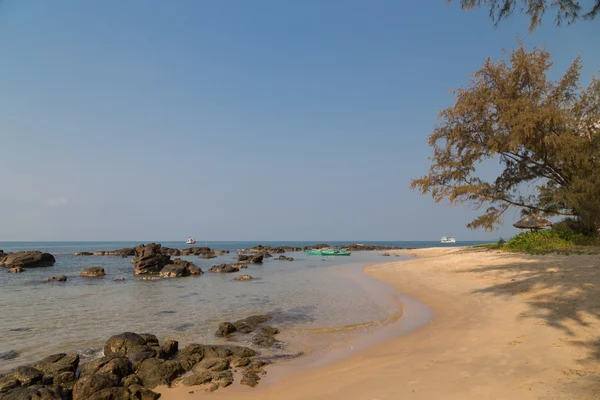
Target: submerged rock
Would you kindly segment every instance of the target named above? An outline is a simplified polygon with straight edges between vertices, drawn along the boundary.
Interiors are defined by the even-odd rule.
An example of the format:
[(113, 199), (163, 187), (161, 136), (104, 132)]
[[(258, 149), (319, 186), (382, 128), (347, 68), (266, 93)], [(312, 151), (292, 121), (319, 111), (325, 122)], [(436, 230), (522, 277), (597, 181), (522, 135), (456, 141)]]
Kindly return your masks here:
[(254, 279), (251, 275), (240, 275), (233, 279), (240, 281), (246, 281)]
[(83, 270), (80, 275), (82, 277), (102, 277), (106, 275), (103, 267), (95, 266), (93, 267), (88, 267)]
[(243, 254), (238, 256), (238, 263), (253, 264), (259, 264), (263, 262), (263, 258), (264, 258), (263, 254), (251, 255), (247, 255)]
[(20, 355), (19, 354), (18, 352), (14, 350), (9, 350), (11, 351), (1, 352), (0, 353), (0, 360), (11, 360), (16, 358)]
[(68, 278), (64, 275), (61, 275), (57, 277), (50, 277), (45, 279), (45, 282), (66, 282)]
[(46, 267), (51, 266), (55, 264), (55, 259), (53, 255), (48, 253), (43, 253), (40, 251), (20, 251), (22, 252), (8, 253), (0, 253), (0, 267), (9, 268), (19, 267), (23, 268)]
[(10, 273), (21, 273), (25, 271), (25, 269), (24, 268), (19, 266), (20, 267), (17, 267), (9, 268), (7, 272)]

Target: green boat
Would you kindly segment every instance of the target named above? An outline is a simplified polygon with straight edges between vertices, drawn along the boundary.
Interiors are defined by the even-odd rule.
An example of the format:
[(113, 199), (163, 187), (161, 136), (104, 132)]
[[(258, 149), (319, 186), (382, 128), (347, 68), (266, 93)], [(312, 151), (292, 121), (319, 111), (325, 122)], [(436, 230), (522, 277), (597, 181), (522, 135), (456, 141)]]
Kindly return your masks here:
[(307, 255), (333, 256), (350, 256), (351, 252), (347, 250), (343, 249), (342, 250), (332, 249), (326, 249), (320, 250), (313, 249), (309, 250), (306, 250)]

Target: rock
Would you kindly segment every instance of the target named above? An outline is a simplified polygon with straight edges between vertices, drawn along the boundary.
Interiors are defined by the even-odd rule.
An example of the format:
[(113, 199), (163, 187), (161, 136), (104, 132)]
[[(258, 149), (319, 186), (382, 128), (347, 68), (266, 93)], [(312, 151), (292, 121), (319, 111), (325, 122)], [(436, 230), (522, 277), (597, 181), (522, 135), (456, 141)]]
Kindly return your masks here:
[(18, 380), (10, 375), (11, 374), (7, 374), (3, 375), (0, 375), (0, 400), (2, 397), (2, 393), (5, 393), (11, 390), (20, 386), (20, 384)]
[(95, 266), (93, 267), (88, 267), (83, 270), (80, 275), (82, 277), (102, 277), (106, 275), (103, 267)]
[(263, 326), (260, 328), (262, 333), (269, 335), (275, 335), (280, 333), (280, 331), (278, 328), (270, 326)]
[(26, 270), (22, 267), (18, 266), (18, 267), (9, 268), (7, 272), (10, 273), (21, 273), (25, 271)]
[(202, 270), (193, 263), (189, 261), (184, 260), (177, 258), (173, 260), (160, 271), (160, 276), (167, 277), (183, 277), (193, 275), (199, 275), (203, 274)]
[(233, 279), (240, 281), (246, 281), (254, 279), (251, 275), (240, 275)]
[(381, 256), (384, 256), (389, 257), (390, 255), (390, 253), (384, 252), (386, 253), (382, 253)]
[(120, 379), (117, 375), (113, 375), (101, 373), (96, 373), (81, 377), (76, 381), (72, 393), (72, 400), (89, 400), (95, 394), (105, 389), (116, 387), (120, 384)]
[(239, 267), (234, 266), (231, 264), (219, 264), (221, 265), (216, 265), (211, 267), (208, 272), (219, 273), (232, 273), (237, 272), (239, 271)]
[(124, 281), (127, 279), (123, 277), (116, 277), (118, 278), (114, 278), (113, 281)]
[(277, 259), (278, 260), (287, 260), (288, 258), (288, 257), (284, 255), (280, 255)]
[(74, 256), (91, 256), (94, 254), (91, 252), (76, 252), (75, 251)]
[(126, 332), (110, 337), (105, 344), (104, 349), (104, 356), (116, 356), (125, 357), (150, 348), (146, 344), (146, 340), (140, 335), (130, 332)]
[(173, 357), (177, 354), (178, 350), (178, 341), (172, 340), (166, 340), (162, 346), (162, 350), (166, 358), (169, 359)]
[(228, 370), (225, 370), (213, 375), (213, 377), (212, 382), (217, 383), (219, 387), (223, 388), (228, 386), (232, 384), (234, 380), (232, 371)]
[(223, 250), (215, 249), (217, 250), (213, 250), (213, 252), (216, 256), (220, 256), (225, 254), (229, 254), (231, 252), (228, 250)]
[(130, 398), (137, 400), (156, 400), (160, 398), (160, 394), (153, 391), (140, 385), (132, 385), (128, 387), (130, 394)]
[(227, 336), (237, 331), (237, 328), (230, 322), (224, 322), (219, 325), (218, 329), (215, 333), (216, 336)]
[(267, 314), (265, 315), (258, 315), (250, 316), (246, 318), (233, 322), (233, 324), (237, 330), (243, 333), (249, 333), (253, 331), (257, 326), (271, 319), (273, 315)]
[(238, 258), (238, 263), (254, 264), (258, 264), (263, 262), (264, 255), (260, 254), (256, 254), (258, 255), (239, 255)]
[(193, 371), (198, 372), (202, 372), (206, 370), (216, 372), (227, 370), (229, 367), (229, 360), (226, 358), (205, 358), (202, 360), (193, 367)]
[(156, 335), (148, 333), (142, 333), (138, 335), (143, 338), (147, 346), (157, 346), (159, 345), (159, 341)]
[(162, 247), (162, 254), (170, 256), (179, 256), (181, 255), (181, 251), (179, 249), (173, 248)]
[(41, 382), (43, 377), (43, 373), (39, 370), (35, 368), (28, 366), (21, 366), (14, 369), (7, 374), (10, 377), (17, 380), (20, 386), (24, 387), (33, 385)]
[(61, 275), (57, 277), (50, 277), (45, 279), (45, 282), (66, 282), (68, 278), (64, 275)]
[(154, 281), (160, 280), (160, 278), (158, 277), (140, 277), (139, 280)]
[(206, 370), (202, 372), (192, 374), (184, 377), (179, 381), (185, 386), (195, 386), (202, 385), (208, 383), (212, 381), (212, 374)]
[(203, 259), (209, 259), (216, 258), (217, 256), (214, 252), (210, 251), (211, 252), (205, 252), (200, 254), (199, 257)]
[(255, 345), (267, 348), (272, 347), (277, 344), (280, 343), (274, 336), (262, 333), (258, 334), (251, 343), (255, 344)]
[(189, 268), (183, 265), (168, 264), (160, 271), (159, 275), (162, 277), (172, 278), (175, 277), (185, 277), (190, 276), (190, 272)]
[(260, 378), (257, 374), (251, 373), (249, 373), (244, 375), (240, 382), (240, 384), (245, 385), (247, 385), (251, 387), (255, 387), (259, 382)]
[(22, 252), (8, 253), (0, 253), (0, 267), (9, 268), (20, 267), (24, 268), (47, 267), (55, 264), (55, 257), (48, 253), (43, 253), (40, 251), (20, 251)]
[(137, 370), (136, 373), (141, 379), (145, 387), (152, 389), (160, 385), (168, 385), (184, 371), (181, 365), (178, 361), (170, 360), (165, 361), (161, 359), (151, 358), (143, 361)]
[(181, 255), (184, 256), (195, 255), (199, 255), (203, 253), (208, 253), (213, 251), (208, 247), (191, 247), (184, 249), (181, 251)]
[(127, 387), (133, 385), (141, 385), (142, 383), (141, 379), (136, 375), (134, 374), (130, 374), (121, 379), (121, 384), (122, 386)]
[(135, 257), (133, 261), (135, 274), (157, 274), (170, 262), (170, 256), (163, 254), (161, 245), (152, 243), (147, 245), (139, 245), (135, 247)]
[(16, 387), (4, 394), (0, 394), (0, 399), (5, 400), (62, 400), (68, 397), (68, 393), (62, 394), (59, 388), (41, 385), (37, 385), (29, 387)]
[(97, 256), (115, 256), (126, 257), (135, 255), (134, 249), (132, 248), (125, 248), (121, 249), (105, 251), (96, 251), (92, 253), (92, 255)]
[(19, 356), (19, 352), (18, 352), (14, 350), (9, 350), (11, 351), (1, 352), (0, 353), (0, 360), (11, 360), (16, 358)]
[(79, 363), (80, 359), (78, 354), (71, 354), (59, 353), (44, 358), (33, 364), (32, 366), (43, 374), (43, 382), (50, 382), (55, 385), (70, 389), (75, 380), (75, 376)]

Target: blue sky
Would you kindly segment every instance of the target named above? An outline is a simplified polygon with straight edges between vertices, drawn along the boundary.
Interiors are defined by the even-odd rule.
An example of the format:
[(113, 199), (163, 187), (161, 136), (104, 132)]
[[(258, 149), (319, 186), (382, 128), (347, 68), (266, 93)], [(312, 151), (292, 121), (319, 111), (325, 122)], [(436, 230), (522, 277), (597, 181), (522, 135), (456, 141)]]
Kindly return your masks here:
[(446, 207), (409, 190), (409, 181), (427, 172), (430, 151), (425, 142), (436, 121), (437, 112), (451, 104), (449, 90), (468, 84), (468, 74), (478, 70), (486, 57), (501, 58), (503, 48), (515, 48), (518, 34), (531, 46), (545, 43), (556, 59), (556, 77), (580, 54), (584, 64), (584, 82), (600, 67), (600, 22), (584, 22), (557, 29), (549, 15), (541, 28), (528, 35), (528, 20), (517, 15), (494, 28), (484, 9), (465, 13), (455, 4), (431, 0), (421, 2), (330, 0), (280, 1), (255, 0), (197, 1), (31, 1), (3, 0), (0, 7), (0, 240), (179, 240), (191, 234), (202, 240), (428, 240), (451, 234), (459, 239), (488, 239), (511, 235), (516, 214), (509, 215), (505, 226), (496, 232), (469, 231), (465, 226), (477, 212), (466, 207)]

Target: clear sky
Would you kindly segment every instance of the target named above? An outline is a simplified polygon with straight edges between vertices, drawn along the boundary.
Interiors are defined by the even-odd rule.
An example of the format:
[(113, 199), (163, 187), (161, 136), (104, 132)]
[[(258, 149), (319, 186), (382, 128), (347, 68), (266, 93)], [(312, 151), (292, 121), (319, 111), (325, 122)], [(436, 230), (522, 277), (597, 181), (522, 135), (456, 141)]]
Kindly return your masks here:
[(459, 240), (499, 238), (512, 235), (516, 214), (509, 215), (504, 228), (492, 233), (468, 230), (465, 226), (477, 213), (467, 207), (451, 208), (409, 191), (409, 181), (427, 172), (430, 151), (425, 142), (436, 120), (437, 112), (451, 104), (449, 90), (468, 84), (468, 75), (480, 68), (486, 56), (502, 57), (502, 48), (514, 48), (519, 33), (529, 46), (545, 43), (555, 57), (557, 77), (579, 53), (583, 57), (585, 81), (600, 68), (600, 22), (583, 22), (557, 29), (550, 14), (540, 29), (529, 35), (527, 19), (516, 16), (494, 27), (485, 10), (465, 12), (443, 0), (406, 1), (304, 0), (300, 1), (260, 0), (27, 1), (5, 0), (0, 3), (0, 240), (182, 240), (190, 234), (201, 240), (428, 240), (451, 234)]

